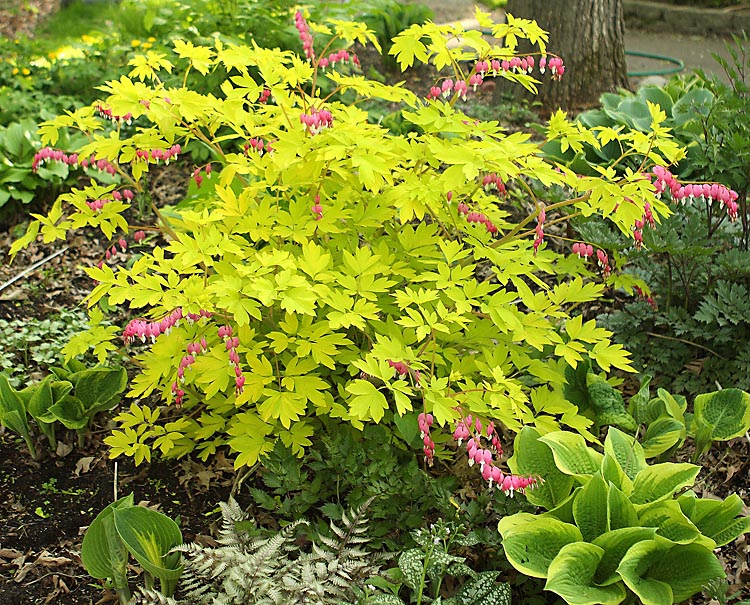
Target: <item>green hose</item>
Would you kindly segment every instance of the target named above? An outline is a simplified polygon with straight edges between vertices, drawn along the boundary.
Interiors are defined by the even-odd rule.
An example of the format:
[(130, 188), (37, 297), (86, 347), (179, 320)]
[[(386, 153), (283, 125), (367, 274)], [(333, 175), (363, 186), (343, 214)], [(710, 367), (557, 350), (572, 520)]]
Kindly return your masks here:
[(682, 60), (665, 56), (649, 53), (637, 51), (632, 51), (626, 50), (624, 54), (631, 56), (653, 59), (673, 64), (675, 66), (657, 70), (633, 72), (628, 72), (628, 77), (662, 76), (665, 75), (669, 75), (683, 71), (685, 67), (684, 63)]

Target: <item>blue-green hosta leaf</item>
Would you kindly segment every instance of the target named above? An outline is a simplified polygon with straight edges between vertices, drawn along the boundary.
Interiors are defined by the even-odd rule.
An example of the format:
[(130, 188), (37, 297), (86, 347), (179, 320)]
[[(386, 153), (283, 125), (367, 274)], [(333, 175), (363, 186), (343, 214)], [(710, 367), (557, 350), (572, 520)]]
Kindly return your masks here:
[(573, 513), (576, 525), (580, 529), (584, 541), (591, 542), (597, 537), (609, 531), (608, 498), (608, 485), (599, 473), (595, 473), (591, 478), (581, 489), (573, 504)]
[(681, 126), (691, 120), (708, 116), (714, 103), (714, 96), (712, 92), (704, 88), (694, 88), (687, 93), (683, 97), (676, 101), (672, 109), (672, 116), (676, 126)]
[(666, 452), (684, 441), (686, 434), (685, 423), (664, 414), (648, 425), (646, 432), (643, 438), (642, 445), (646, 458), (651, 458), (656, 457)]
[(682, 511), (704, 536), (716, 542), (716, 546), (722, 546), (731, 542), (743, 533), (750, 533), (750, 517), (737, 517), (742, 513), (743, 502), (737, 494), (732, 494), (723, 501), (697, 498), (693, 492), (689, 492), (679, 497), (677, 501)]
[(535, 517), (531, 515), (533, 520), (519, 525), (513, 522), (514, 515), (502, 519), (498, 526), (500, 532), (503, 538), (502, 544), (509, 562), (520, 572), (533, 577), (546, 577), (549, 566), (562, 547), (573, 542), (578, 542), (582, 540), (581, 532), (574, 525), (568, 524), (551, 517)]
[[(750, 394), (738, 389), (724, 389), (716, 392), (699, 395), (695, 398), (694, 404), (693, 429), (696, 436), (696, 447), (701, 454), (705, 451), (713, 440), (727, 440), (744, 434), (750, 427)], [(698, 434), (702, 437), (698, 443)], [(702, 432), (706, 434), (706, 438), (702, 436)]]
[(512, 473), (527, 476), (539, 476), (545, 480), (524, 494), (528, 501), (535, 505), (544, 507), (548, 510), (555, 508), (569, 496), (574, 482), (573, 477), (563, 473), (557, 467), (549, 446), (539, 441), (540, 433), (535, 429), (526, 425), (516, 436), (514, 443), (514, 455), (507, 461)]
[(698, 544), (673, 544), (657, 537), (656, 540), (642, 542), (633, 546), (626, 554), (618, 568), (618, 572), (627, 586), (639, 597), (644, 605), (657, 605), (682, 602), (701, 590), (704, 585), (714, 578), (725, 577), (724, 570), (712, 551)]
[(133, 507), (133, 494), (131, 493), (104, 508), (92, 522), (85, 534), (81, 548), (81, 560), (90, 576), (100, 579), (111, 579), (116, 582), (125, 576), (128, 556), (126, 547), (114, 528), (113, 510)]
[(30, 439), (30, 431), (24, 401), (15, 389), (11, 386), (9, 381), (5, 374), (0, 374), (0, 424), (14, 431), (20, 435), (26, 440)]
[(656, 528), (659, 535), (677, 543), (686, 544), (698, 541), (708, 548), (713, 549), (716, 545), (713, 540), (703, 537), (697, 527), (683, 514), (677, 501), (670, 500), (660, 502), (647, 508), (639, 516), (639, 522), (642, 526)]
[(583, 479), (599, 471), (602, 459), (602, 455), (586, 445), (584, 438), (580, 434), (564, 431), (557, 431), (543, 435), (539, 440), (548, 445), (552, 451), (555, 463), (558, 469), (566, 474)]
[(633, 491), (630, 497), (631, 502), (636, 505), (647, 504), (668, 498), (681, 489), (692, 485), (700, 470), (699, 466), (686, 463), (663, 463), (650, 466), (640, 471), (634, 480)]
[(610, 483), (609, 488), (607, 505), (609, 513), (609, 523), (611, 531), (622, 528), (634, 527), (638, 525), (638, 518), (636, 510), (628, 497), (619, 489), (614, 484)]
[(614, 427), (609, 427), (604, 446), (605, 453), (607, 453), (617, 461), (627, 477), (631, 480), (634, 480), (640, 471), (646, 467), (646, 457), (640, 444), (631, 436), (626, 434)]
[(571, 605), (615, 605), (623, 601), (627, 594), (623, 585), (618, 583), (602, 586), (597, 586), (594, 579), (599, 564), (605, 551), (596, 545), (584, 542), (576, 542), (564, 546), (549, 566), (548, 576), (545, 589), (556, 593)]
[(593, 544), (603, 549), (604, 553), (597, 568), (594, 580), (598, 585), (609, 585), (622, 581), (617, 573), (617, 569), (623, 557), (632, 546), (640, 542), (653, 539), (656, 533), (656, 528), (628, 527), (613, 530), (602, 535), (594, 540)]
[(117, 403), (127, 384), (127, 374), (124, 366), (116, 367), (102, 367), (92, 368), (73, 374), (71, 378), (75, 391), (75, 395), (82, 403), (89, 416), (112, 407)]

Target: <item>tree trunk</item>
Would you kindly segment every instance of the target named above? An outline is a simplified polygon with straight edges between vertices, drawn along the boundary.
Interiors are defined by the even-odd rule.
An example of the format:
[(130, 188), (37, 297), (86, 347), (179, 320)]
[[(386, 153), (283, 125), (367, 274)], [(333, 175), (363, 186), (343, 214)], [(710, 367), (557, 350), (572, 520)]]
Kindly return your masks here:
[(549, 32), (548, 52), (562, 57), (566, 70), (561, 81), (550, 82), (548, 78), (543, 76), (537, 99), (545, 109), (567, 109), (589, 107), (598, 103), (599, 96), (605, 92), (627, 87), (628, 83), (624, 47), (624, 24), (622, 0), (566, 0), (562, 2), (553, 2), (549, 0), (509, 0), (506, 11), (514, 16), (536, 20), (541, 27)]

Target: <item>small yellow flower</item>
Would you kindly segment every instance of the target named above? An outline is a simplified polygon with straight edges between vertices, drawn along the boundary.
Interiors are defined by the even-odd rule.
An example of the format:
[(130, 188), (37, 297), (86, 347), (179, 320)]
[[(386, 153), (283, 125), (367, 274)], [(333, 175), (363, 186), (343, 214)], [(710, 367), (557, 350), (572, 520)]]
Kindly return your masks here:
[(147, 50), (151, 48), (152, 48), (152, 44), (147, 42), (145, 43), (143, 43), (141, 47), (143, 50)]
[(156, 38), (152, 36), (147, 39), (148, 42), (152, 43), (156, 41)]
[(21, 73), (25, 76), (31, 75), (29, 74), (31, 73), (30, 70), (27, 68), (23, 68)]
[(17, 75), (19, 73), (19, 69), (17, 67), (12, 70), (12, 75)]
[(131, 41), (131, 47), (136, 48), (140, 46), (141, 46), (141, 41), (136, 39), (135, 39)]

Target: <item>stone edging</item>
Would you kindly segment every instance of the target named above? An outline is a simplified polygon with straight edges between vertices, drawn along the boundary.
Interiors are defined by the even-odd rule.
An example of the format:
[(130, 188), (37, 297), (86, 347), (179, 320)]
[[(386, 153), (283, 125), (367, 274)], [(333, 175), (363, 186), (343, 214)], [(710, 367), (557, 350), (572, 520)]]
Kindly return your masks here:
[(626, 27), (634, 29), (667, 31), (673, 33), (693, 35), (722, 35), (737, 34), (744, 30), (750, 33), (750, 11), (729, 11), (721, 9), (698, 8), (690, 6), (680, 6), (642, 0), (623, 0), (623, 5)]

